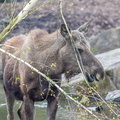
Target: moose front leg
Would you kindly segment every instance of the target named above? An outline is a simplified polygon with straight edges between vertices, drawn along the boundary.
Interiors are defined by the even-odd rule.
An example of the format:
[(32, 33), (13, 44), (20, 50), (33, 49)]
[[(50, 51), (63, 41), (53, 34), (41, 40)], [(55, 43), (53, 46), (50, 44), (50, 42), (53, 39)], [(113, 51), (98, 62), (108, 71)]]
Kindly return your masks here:
[(24, 96), (23, 99), (23, 101), (19, 110), (18, 109), (18, 113), (20, 120), (34, 120), (34, 103), (28, 96)]
[(55, 120), (56, 116), (56, 114), (58, 106), (58, 99), (55, 97), (51, 97), (47, 99), (47, 104), (48, 102), (47, 109), (47, 120)]
[(58, 106), (58, 95), (59, 93), (57, 89), (55, 87), (54, 92), (52, 89), (51, 91), (53, 92), (50, 92), (48, 97), (47, 98), (47, 120), (55, 120)]
[(6, 91), (5, 87), (4, 89), (6, 97), (7, 107), (7, 120), (14, 120), (14, 111), (13, 113), (14, 101), (15, 101), (12, 95)]

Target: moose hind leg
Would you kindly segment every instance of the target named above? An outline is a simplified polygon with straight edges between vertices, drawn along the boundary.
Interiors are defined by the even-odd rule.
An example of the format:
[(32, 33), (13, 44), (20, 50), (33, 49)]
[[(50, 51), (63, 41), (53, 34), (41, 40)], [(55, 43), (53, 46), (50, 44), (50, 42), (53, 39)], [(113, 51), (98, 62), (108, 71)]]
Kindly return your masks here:
[(8, 93), (4, 87), (5, 94), (6, 95), (7, 109), (7, 120), (14, 120), (14, 114), (13, 110), (15, 98), (14, 100), (13, 96)]

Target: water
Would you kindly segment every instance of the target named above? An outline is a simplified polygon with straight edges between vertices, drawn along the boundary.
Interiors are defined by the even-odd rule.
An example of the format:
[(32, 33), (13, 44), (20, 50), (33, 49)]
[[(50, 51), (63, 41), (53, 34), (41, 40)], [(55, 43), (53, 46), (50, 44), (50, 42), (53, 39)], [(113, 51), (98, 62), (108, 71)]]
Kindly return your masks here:
[[(95, 119), (89, 114), (85, 113), (86, 112), (81, 110), (76, 112), (76, 110), (79, 108), (72, 104), (69, 100), (67, 100), (62, 97), (62, 99), (60, 101), (57, 114), (56, 120), (97, 120)], [(46, 101), (42, 101), (44, 102), (39, 102), (35, 103), (35, 109), (36, 111), (35, 120), (46, 120), (46, 109), (47, 105)], [(0, 82), (0, 120), (6, 120), (7, 112), (6, 108), (5, 95), (3, 89), (3, 87), (1, 81)], [(114, 118), (116, 118), (116, 120), (120, 120), (120, 118), (118, 119), (117, 119), (115, 114), (111, 113), (107, 106), (106, 105), (102, 105), (103, 109), (104, 107), (104, 112), (102, 114), (98, 114), (98, 113), (96, 114), (100, 117), (102, 117), (102, 120), (106, 120), (105, 117), (106, 116), (112, 120)], [(21, 103), (20, 101), (16, 101), (15, 103), (14, 110), (15, 120), (19, 120), (17, 113), (17, 109), (18, 110)], [(120, 110), (117, 106), (115, 110), (119, 111)]]
[[(47, 105), (46, 101), (42, 102), (37, 102), (35, 105), (36, 112), (35, 119), (36, 120), (46, 120), (46, 109)], [(0, 81), (0, 120), (6, 120), (7, 112), (6, 108), (5, 95), (3, 89), (2, 83)], [(66, 104), (62, 104), (61, 106), (60, 104), (58, 110), (56, 120), (77, 120), (76, 118), (74, 119), (71, 115), (70, 117), (69, 111), (65, 109), (67, 106)], [(17, 111), (19, 107), (21, 102), (20, 101), (16, 101), (15, 104), (14, 108), (15, 120), (19, 120), (17, 113)]]

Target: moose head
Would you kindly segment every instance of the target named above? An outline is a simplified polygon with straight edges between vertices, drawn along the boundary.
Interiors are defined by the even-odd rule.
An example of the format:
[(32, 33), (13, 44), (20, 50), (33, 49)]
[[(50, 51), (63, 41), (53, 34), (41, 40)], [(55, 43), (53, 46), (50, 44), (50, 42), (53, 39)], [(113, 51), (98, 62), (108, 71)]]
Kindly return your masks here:
[[(83, 65), (83, 69), (85, 74), (88, 81), (89, 82), (93, 82), (95, 79), (96, 81), (103, 80), (104, 78), (104, 71), (103, 67), (99, 61), (91, 51), (90, 48), (89, 40), (88, 39), (85, 35), (86, 30), (87, 32), (88, 23), (86, 23), (80, 27), (76, 30), (72, 30), (67, 26), (64, 24), (61, 25), (61, 27), (60, 32), (63, 38), (66, 42), (66, 44), (62, 49), (62, 53), (63, 57), (65, 64), (64, 62), (65, 73), (67, 77), (68, 77), (74, 74), (78, 74), (79, 71), (80, 73), (80, 68), (78, 66), (77, 59), (76, 61), (75, 53), (72, 47), (71, 43), (71, 39), (72, 39), (74, 43), (79, 55), (80, 55), (81, 61)], [(71, 37), (70, 35), (71, 33)]]

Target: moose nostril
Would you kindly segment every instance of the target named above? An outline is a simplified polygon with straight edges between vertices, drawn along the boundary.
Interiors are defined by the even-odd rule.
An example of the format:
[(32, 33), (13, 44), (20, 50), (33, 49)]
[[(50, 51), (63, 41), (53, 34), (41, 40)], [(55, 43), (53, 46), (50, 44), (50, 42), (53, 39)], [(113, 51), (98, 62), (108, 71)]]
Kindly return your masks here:
[(93, 75), (90, 75), (91, 78), (94, 79)]
[(86, 73), (86, 77), (88, 81), (89, 82), (93, 82), (94, 81), (93, 76), (88, 74), (89, 73)]

